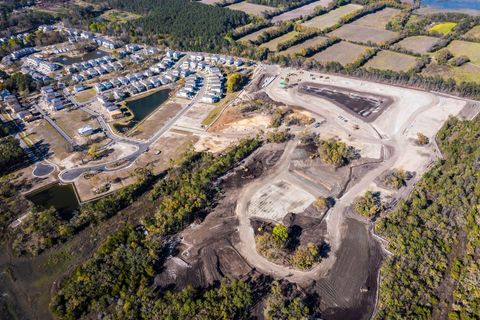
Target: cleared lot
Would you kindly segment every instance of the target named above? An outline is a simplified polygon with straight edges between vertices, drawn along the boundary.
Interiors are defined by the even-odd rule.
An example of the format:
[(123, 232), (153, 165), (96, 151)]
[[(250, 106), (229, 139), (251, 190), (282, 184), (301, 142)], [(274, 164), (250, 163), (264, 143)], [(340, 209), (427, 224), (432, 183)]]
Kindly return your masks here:
[(290, 212), (296, 213), (303, 212), (315, 199), (315, 197), (298, 187), (284, 180), (281, 180), (271, 184), (268, 184), (261, 188), (254, 194), (248, 207), (248, 216), (253, 217), (258, 217), (270, 220), (281, 221), (286, 214)]
[(394, 39), (398, 37), (399, 33), (391, 31), (369, 27), (358, 25), (347, 24), (338, 29), (328, 34), (345, 40), (364, 43), (371, 43), (380, 44), (385, 43)]
[(273, 39), (265, 43), (260, 46), (262, 48), (267, 48), (271, 51), (277, 51), (277, 48), (278, 44), (282, 43), (291, 39), (294, 37), (299, 33), (295, 31), (293, 31)]
[(337, 62), (343, 65), (346, 65), (353, 62), (361, 56), (365, 51), (368, 47), (350, 43), (342, 41), (320, 52), (313, 56), (313, 60), (320, 62)]
[(480, 43), (469, 42), (465, 41), (453, 40), (447, 47), (450, 52), (457, 57), (463, 55), (467, 56), (473, 64), (480, 65)]
[(319, 0), (293, 10), (284, 13), (279, 15), (272, 18), (273, 23), (291, 20), (307, 15), (313, 12), (316, 7), (326, 7), (333, 0)]
[(341, 17), (356, 11), (363, 8), (363, 6), (354, 4), (349, 4), (331, 11), (327, 13), (316, 17), (302, 24), (303, 26), (308, 27), (317, 28), (322, 30), (330, 27), (334, 25), (339, 21)]
[(405, 72), (413, 68), (416, 64), (416, 57), (412, 56), (391, 51), (379, 51), (377, 55), (367, 62), (365, 66), (367, 68), (373, 68), (383, 70), (390, 70), (400, 72), (402, 71)]
[(325, 37), (320, 36), (313, 38), (306, 41), (300, 44), (291, 47), (283, 51), (279, 52), (279, 54), (288, 55), (297, 53), (301, 52), (301, 50), (308, 48), (313, 47), (322, 43), (326, 41), (328, 39)]
[(391, 8), (386, 8), (382, 10), (365, 16), (351, 23), (353, 25), (358, 25), (375, 28), (381, 29), (385, 29), (387, 22), (391, 20), (394, 16), (398, 15), (401, 11), (397, 9)]
[(415, 53), (424, 54), (428, 53), (431, 48), (441, 40), (438, 38), (427, 36), (411, 36), (413, 37), (408, 37), (404, 39), (397, 44), (400, 47)]
[(212, 5), (213, 4), (221, 2), (223, 0), (201, 0), (200, 2), (204, 4)]
[(467, 63), (459, 67), (454, 67), (447, 65), (439, 65), (432, 63), (423, 70), (422, 74), (430, 76), (439, 76), (445, 79), (452, 78), (459, 82), (463, 81), (480, 83), (480, 76), (479, 78), (480, 70), (480, 66), (476, 65), (472, 63)]
[(250, 3), (244, 1), (242, 2), (236, 3), (232, 5), (227, 6), (226, 8), (233, 10), (240, 11), (242, 11), (248, 14), (258, 16), (262, 16), (264, 11), (276, 11), (277, 9), (278, 8), (262, 5), (261, 5)]

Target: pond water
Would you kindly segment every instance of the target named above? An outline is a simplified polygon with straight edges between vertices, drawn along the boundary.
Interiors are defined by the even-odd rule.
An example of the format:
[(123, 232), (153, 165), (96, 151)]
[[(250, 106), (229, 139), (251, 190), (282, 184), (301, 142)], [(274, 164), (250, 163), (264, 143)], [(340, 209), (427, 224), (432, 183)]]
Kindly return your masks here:
[(152, 113), (156, 109), (166, 101), (167, 101), (169, 97), (170, 89), (163, 89), (144, 97), (135, 100), (129, 101), (126, 104), (132, 111), (134, 114), (133, 122), (140, 122)]
[(53, 62), (58, 63), (65, 65), (72, 65), (72, 64), (86, 61), (103, 57), (108, 55), (108, 53), (104, 51), (100, 50), (95, 50), (85, 54), (82, 56), (78, 57), (60, 56), (52, 60)]
[(478, 0), (421, 0), (422, 6), (428, 6), (440, 8), (445, 9), (471, 9), (480, 10), (480, 1)]
[(66, 218), (79, 208), (80, 205), (73, 185), (71, 184), (62, 185), (60, 184), (55, 184), (32, 194), (27, 195), (27, 199), (31, 201), (36, 205), (44, 208), (48, 208), (52, 206), (63, 216)]

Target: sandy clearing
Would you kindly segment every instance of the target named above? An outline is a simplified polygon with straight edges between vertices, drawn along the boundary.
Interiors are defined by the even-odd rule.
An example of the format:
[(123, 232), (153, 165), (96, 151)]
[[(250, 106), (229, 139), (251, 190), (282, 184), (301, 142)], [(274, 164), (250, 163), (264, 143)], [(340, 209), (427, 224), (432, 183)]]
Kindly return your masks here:
[(296, 19), (302, 16), (308, 15), (309, 14), (313, 12), (316, 7), (325, 7), (329, 5), (332, 1), (333, 0), (319, 0), (295, 9), (284, 13), (279, 15), (272, 18), (272, 22), (274, 23), (279, 22)]
[(262, 13), (266, 11), (276, 11), (277, 9), (278, 8), (268, 6), (251, 3), (250, 3), (243, 1), (224, 7), (232, 10), (241, 11), (251, 15), (262, 16)]

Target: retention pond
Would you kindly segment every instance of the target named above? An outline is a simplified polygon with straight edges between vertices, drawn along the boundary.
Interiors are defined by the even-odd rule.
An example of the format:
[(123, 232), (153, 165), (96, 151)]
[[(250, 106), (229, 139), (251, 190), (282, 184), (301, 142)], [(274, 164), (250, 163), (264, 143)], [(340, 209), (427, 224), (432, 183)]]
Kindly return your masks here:
[(60, 185), (62, 184), (54, 184), (26, 196), (31, 201), (36, 205), (45, 208), (54, 207), (60, 214), (66, 218), (72, 214), (76, 210), (81, 206), (78, 199), (73, 184)]

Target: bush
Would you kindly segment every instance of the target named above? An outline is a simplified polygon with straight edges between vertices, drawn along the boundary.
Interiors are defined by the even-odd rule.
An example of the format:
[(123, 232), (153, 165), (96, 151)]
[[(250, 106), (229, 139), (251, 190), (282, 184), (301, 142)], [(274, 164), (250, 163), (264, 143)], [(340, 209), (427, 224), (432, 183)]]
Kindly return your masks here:
[(295, 268), (302, 270), (306, 270), (310, 269), (313, 265), (321, 260), (320, 257), (318, 247), (313, 243), (309, 243), (305, 246), (299, 246), (294, 253), (292, 257), (292, 263)]
[(354, 208), (357, 213), (363, 216), (368, 217), (372, 217), (378, 213), (379, 213), (381, 208), (379, 199), (378, 195), (373, 194), (371, 191), (367, 191), (364, 196), (357, 198), (354, 203)]

